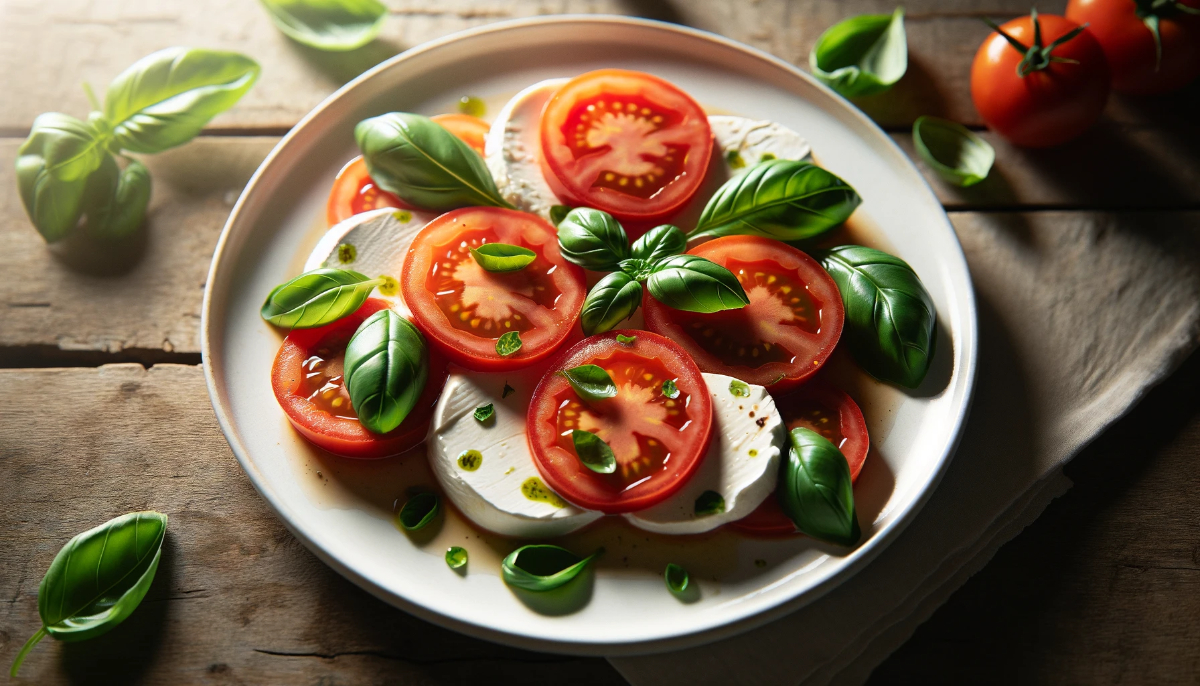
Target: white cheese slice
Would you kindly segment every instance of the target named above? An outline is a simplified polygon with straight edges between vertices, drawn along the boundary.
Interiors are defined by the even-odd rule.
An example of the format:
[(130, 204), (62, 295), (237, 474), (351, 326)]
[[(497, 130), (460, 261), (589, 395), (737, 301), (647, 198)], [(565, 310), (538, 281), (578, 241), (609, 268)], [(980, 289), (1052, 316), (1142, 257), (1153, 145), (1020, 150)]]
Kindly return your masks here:
[(757, 120), (735, 116), (713, 115), (708, 117), (715, 143), (714, 154), (720, 154), (725, 164), (727, 178), (763, 161), (766, 155), (770, 159), (802, 160), (811, 154), (811, 147), (808, 141), (795, 132), (773, 121)]
[(549, 221), (551, 207), (560, 203), (543, 176), (540, 161), (541, 150), (540, 127), (541, 114), (546, 102), (568, 79), (561, 78), (542, 81), (523, 90), (511, 99), (498, 114), (485, 140), (485, 161), (502, 196), (519, 209), (540, 215)]
[[(664, 534), (697, 534), (745, 517), (760, 505), (775, 489), (786, 429), (772, 398), (763, 386), (749, 385), (749, 397), (734, 396), (730, 389), (731, 376), (705, 373), (704, 378), (713, 400), (713, 425), (710, 446), (699, 468), (680, 491), (667, 500), (647, 509), (622, 515), (635, 527)], [(708, 490), (724, 498), (724, 512), (696, 515), (696, 502)]]
[[(479, 526), (502, 535), (524, 538), (555, 537), (578, 529), (601, 517), (603, 513), (581, 509), (568, 503), (552, 491), (541, 478), (532, 458), (525, 431), (527, 411), (533, 390), (545, 369), (537, 368), (505, 373), (475, 373), (452, 369), (434, 414), (428, 454), (434, 474), (446, 495), (462, 513)], [(473, 415), (476, 408), (491, 403), (495, 414), (486, 422), (479, 422)], [(515, 390), (506, 398), (502, 397), (506, 382)], [(468, 451), (478, 451), (475, 455), (459, 460)], [(541, 495), (540, 499), (532, 499), (525, 494)]]

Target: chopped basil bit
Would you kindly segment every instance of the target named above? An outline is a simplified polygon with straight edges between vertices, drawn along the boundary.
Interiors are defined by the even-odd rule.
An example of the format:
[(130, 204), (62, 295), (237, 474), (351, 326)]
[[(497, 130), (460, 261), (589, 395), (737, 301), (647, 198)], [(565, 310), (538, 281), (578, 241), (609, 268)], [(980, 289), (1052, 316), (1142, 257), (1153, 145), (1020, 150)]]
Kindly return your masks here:
[(732, 169), (740, 169), (746, 166), (745, 162), (738, 150), (728, 150), (725, 157), (728, 164)]
[(616, 397), (618, 390), (610, 375), (602, 368), (593, 364), (588, 364), (556, 372), (567, 379), (573, 389), (580, 398), (586, 401), (596, 401)]
[(522, 342), (519, 333), (514, 331), (504, 333), (497, 341), (496, 346), (496, 351), (500, 356), (505, 357), (510, 356), (518, 352), (522, 346)]
[(729, 389), (732, 395), (739, 397), (750, 397), (750, 389), (748, 385), (740, 380), (735, 379), (730, 381)]
[(618, 343), (627, 346), (631, 346), (637, 341), (637, 336), (627, 336), (623, 334), (617, 334), (616, 339)]
[(466, 566), (468, 559), (468, 553), (466, 549), (458, 546), (453, 546), (448, 548), (445, 554), (445, 560), (447, 565), (454, 570), (458, 570)]
[(515, 392), (514, 388), (506, 382), (502, 391), (502, 399), (507, 398), (511, 394)]
[(508, 584), (528, 591), (541, 592), (560, 587), (573, 579), (595, 558), (604, 552), (602, 548), (586, 558), (582, 558), (568, 550), (557, 546), (545, 544), (535, 544), (521, 547), (511, 553), (503, 560), (501, 568), (503, 580)]
[(491, 403), (478, 407), (474, 411), (474, 418), (481, 423), (487, 421), (493, 417), (494, 413), (494, 404)]
[(356, 248), (353, 244), (343, 243), (337, 247), (337, 253), (339, 262), (343, 264), (347, 264), (355, 261), (357, 254)]
[(571, 434), (574, 447), (578, 457), (583, 464), (594, 472), (604, 474), (615, 473), (616, 465), (615, 455), (609, 445), (595, 434), (590, 432), (577, 429), (573, 429)]
[(698, 516), (704, 516), (724, 513), (726, 510), (726, 505), (722, 494), (709, 490), (702, 493), (695, 501), (695, 514)]
[(406, 530), (413, 531), (421, 529), (431, 523), (438, 513), (440, 506), (440, 498), (435, 493), (427, 492), (421, 492), (409, 498), (399, 512), (398, 519), (402, 527)]
[(662, 394), (669, 399), (674, 399), (678, 397), (680, 393), (674, 380), (669, 379), (662, 382)]
[(680, 596), (686, 592), (689, 586), (690, 578), (687, 571), (680, 566), (673, 563), (668, 563), (664, 571), (664, 580), (667, 587), (673, 595)]

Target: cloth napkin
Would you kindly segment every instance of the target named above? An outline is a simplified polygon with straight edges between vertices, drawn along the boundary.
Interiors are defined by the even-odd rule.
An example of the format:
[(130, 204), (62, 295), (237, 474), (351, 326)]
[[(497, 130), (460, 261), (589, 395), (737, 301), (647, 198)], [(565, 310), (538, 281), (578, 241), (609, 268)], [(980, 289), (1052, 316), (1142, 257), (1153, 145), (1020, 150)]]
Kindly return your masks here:
[(860, 683), (1006, 542), (1036, 518), (1051, 500), (1070, 488), (1061, 467), (1176, 367), (1200, 343), (1200, 225), (1195, 214), (1038, 212), (950, 215), (969, 261), (979, 307), (980, 348), (976, 394), (962, 441), (943, 480), (916, 519), (876, 560), (831, 592), (786, 617), (749, 632), (702, 647), (658, 655), (609, 659), (632, 686)]

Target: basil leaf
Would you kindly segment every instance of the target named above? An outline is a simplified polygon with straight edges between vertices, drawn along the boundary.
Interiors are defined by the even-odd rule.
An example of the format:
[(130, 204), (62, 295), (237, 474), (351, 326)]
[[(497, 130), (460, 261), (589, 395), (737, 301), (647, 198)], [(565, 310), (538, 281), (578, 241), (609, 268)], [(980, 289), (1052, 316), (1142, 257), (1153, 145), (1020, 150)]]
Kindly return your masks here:
[(333, 51), (350, 51), (362, 46), (374, 39), (380, 31), (387, 14), (387, 8), (377, 0), (260, 0), (277, 28), (290, 38), (302, 44), (322, 50)]
[(289, 329), (317, 327), (333, 322), (354, 312), (361, 306), (375, 287), (381, 283), (381, 279), (372, 279), (358, 272), (331, 268), (320, 268), (300, 275), (279, 286), (270, 293), (261, 310), (262, 317), (274, 325)]
[(497, 340), (496, 347), (496, 351), (500, 356), (505, 357), (516, 354), (522, 348), (522, 343), (519, 333), (514, 331), (503, 333)]
[(66, 236), (78, 223), (85, 210), (85, 199), (89, 184), (88, 176), (103, 163), (107, 153), (92, 145), (95, 141), (92, 130), (80, 120), (59, 113), (48, 113), (39, 116), (35, 121), (29, 137), (18, 150), (16, 165), (17, 186), (25, 209), (32, 223), (47, 242), (55, 242)]
[(88, 231), (94, 235), (106, 238), (124, 238), (134, 233), (142, 223), (150, 199), (152, 182), (149, 173), (144, 165), (135, 160), (130, 160), (124, 170), (120, 170), (113, 156), (106, 154), (106, 159), (91, 177), (87, 195)]
[(617, 334), (616, 339), (618, 343), (627, 347), (631, 346), (635, 343), (637, 339), (636, 335), (632, 336), (628, 336), (623, 334)]
[(856, 513), (850, 472), (847, 460), (837, 447), (818, 433), (803, 427), (797, 427), (790, 432), (790, 444), (787, 460), (783, 463), (777, 493), (778, 500), (783, 510), (801, 532), (818, 539), (845, 546), (854, 546), (862, 537)]
[(502, 576), (505, 582), (511, 586), (534, 592), (544, 592), (560, 587), (573, 579), (595, 558), (602, 553), (603, 548), (584, 559), (561, 547), (545, 544), (534, 544), (524, 546), (515, 550), (504, 559), (501, 566)]
[(485, 405), (477, 407), (474, 411), (473, 415), (476, 420), (482, 423), (487, 421), (493, 417), (494, 413), (494, 403), (490, 403)]
[(634, 242), (632, 246), (632, 257), (651, 262), (656, 262), (667, 257), (685, 252), (687, 245), (687, 237), (682, 230), (673, 225), (666, 224), (652, 228)]
[(588, 364), (556, 372), (566, 378), (577, 395), (581, 398), (588, 401), (596, 401), (611, 398), (617, 395), (618, 389), (607, 371), (595, 364)]
[(986, 141), (960, 124), (936, 117), (922, 116), (917, 119), (913, 126), (914, 145), (921, 158), (944, 180), (955, 185), (966, 187), (974, 185), (984, 180), (989, 174), (995, 159), (995, 151)]
[(470, 251), (476, 262), (485, 270), (491, 272), (508, 272), (519, 271), (531, 263), (536, 257), (535, 252), (523, 247), (499, 243), (486, 243), (477, 248), (471, 248)]
[(647, 287), (651, 295), (665, 305), (676, 309), (693, 312), (708, 313), (744, 307), (749, 301), (742, 286), (735, 275), (725, 268), (699, 256), (683, 254), (671, 257), (659, 262), (647, 282)]
[(624, 272), (613, 272), (600, 280), (587, 295), (581, 310), (580, 319), (583, 332), (589, 336), (608, 331), (634, 314), (641, 304), (643, 288), (640, 283)]
[(40, 115), (35, 119), (29, 136), (18, 151), (18, 155), (35, 154), (41, 157), (47, 174), (58, 181), (75, 181), (88, 176), (100, 166), (106, 156), (108, 136), (97, 132), (93, 126), (68, 115), (53, 112)]
[(592, 471), (601, 474), (610, 474), (615, 472), (616, 466), (615, 455), (609, 445), (594, 433), (573, 428), (571, 436), (574, 448), (581, 462)]
[(398, 514), (398, 521), (405, 530), (414, 531), (424, 528), (434, 520), (440, 510), (440, 499), (437, 494), (430, 492), (420, 492), (410, 497), (405, 503)]
[(669, 399), (674, 399), (678, 397), (680, 393), (674, 380), (668, 379), (662, 382), (661, 390), (662, 394)]
[(673, 595), (680, 596), (686, 593), (689, 586), (690, 578), (686, 570), (680, 566), (673, 563), (668, 563), (664, 571), (664, 581), (668, 589)]
[(630, 257), (629, 243), (626, 233), (619, 223), (608, 213), (590, 208), (574, 208), (558, 225), (559, 250), (565, 259), (585, 269), (593, 271), (614, 271), (618, 269), (620, 261)]
[(737, 379), (732, 379), (729, 385), (729, 389), (731, 394), (737, 397), (750, 397), (750, 388), (746, 383)]
[(863, 15), (850, 18), (832, 26), (819, 37), (810, 54), (809, 60), (813, 75), (843, 96), (854, 97), (869, 95), (887, 90), (905, 74), (907, 67), (907, 44), (904, 23), (904, 9), (899, 7), (890, 15)]
[(512, 208), (500, 195), (480, 155), (440, 125), (426, 117), (410, 113), (393, 112), (358, 122), (355, 131), (355, 139), (364, 156), (371, 178), (381, 187), (414, 206), (427, 210), (443, 212), (469, 206), (494, 206)]
[(694, 505), (694, 511), (697, 516), (705, 516), (723, 513), (726, 511), (726, 504), (722, 495), (714, 491), (708, 490), (696, 498)]
[(856, 191), (839, 177), (809, 162), (788, 160), (771, 160), (757, 165), (723, 184), (706, 205), (695, 229), (688, 236), (756, 235), (786, 241), (793, 241), (813, 238), (844, 222), (862, 201)]
[(47, 634), (66, 642), (82, 641), (104, 634), (125, 620), (143, 600), (154, 578), (159, 562), (168, 519), (164, 514), (148, 511), (122, 515), (72, 538), (56, 555), (38, 588), (38, 609), (43, 626), (26, 642), (15, 658), (10, 674), (15, 677), (26, 655)]
[(879, 379), (911, 388), (919, 386), (928, 371), (935, 344), (936, 312), (931, 297), (912, 268), (901, 259), (878, 250), (861, 246), (845, 245), (815, 255), (837, 284), (844, 303), (845, 323), (842, 337), (857, 361), (866, 371)]
[(256, 61), (238, 53), (178, 47), (172, 47), (151, 54), (139, 60), (115, 78), (110, 85), (105, 96), (104, 113), (121, 148), (132, 152), (153, 153), (183, 144), (195, 137), (212, 118), (233, 106), (254, 84), (261, 70)]
[(467, 550), (459, 546), (452, 546), (447, 549), (445, 555), (445, 560), (448, 567), (454, 570), (458, 570), (464, 568), (468, 561), (468, 554)]
[(360, 326), (347, 345), (344, 366), (345, 384), (350, 396), (351, 404), (363, 426), (372, 432), (384, 434), (398, 427), (408, 415), (423, 391), (429, 373), (429, 353), (423, 336), (410, 322), (390, 309), (383, 309), (368, 317)]
[(556, 227), (563, 221), (572, 208), (566, 205), (552, 205), (549, 211), (550, 221)]

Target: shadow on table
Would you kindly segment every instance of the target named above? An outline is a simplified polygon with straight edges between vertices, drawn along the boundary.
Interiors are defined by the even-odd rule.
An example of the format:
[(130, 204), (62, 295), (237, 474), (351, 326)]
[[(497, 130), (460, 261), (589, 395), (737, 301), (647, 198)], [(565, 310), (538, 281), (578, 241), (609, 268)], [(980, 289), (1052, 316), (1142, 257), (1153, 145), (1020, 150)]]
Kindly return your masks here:
[(378, 38), (357, 49), (343, 52), (321, 50), (288, 40), (289, 45), (293, 52), (339, 85), (345, 84), (369, 69), (405, 50), (405, 46), (398, 44), (386, 39)]

